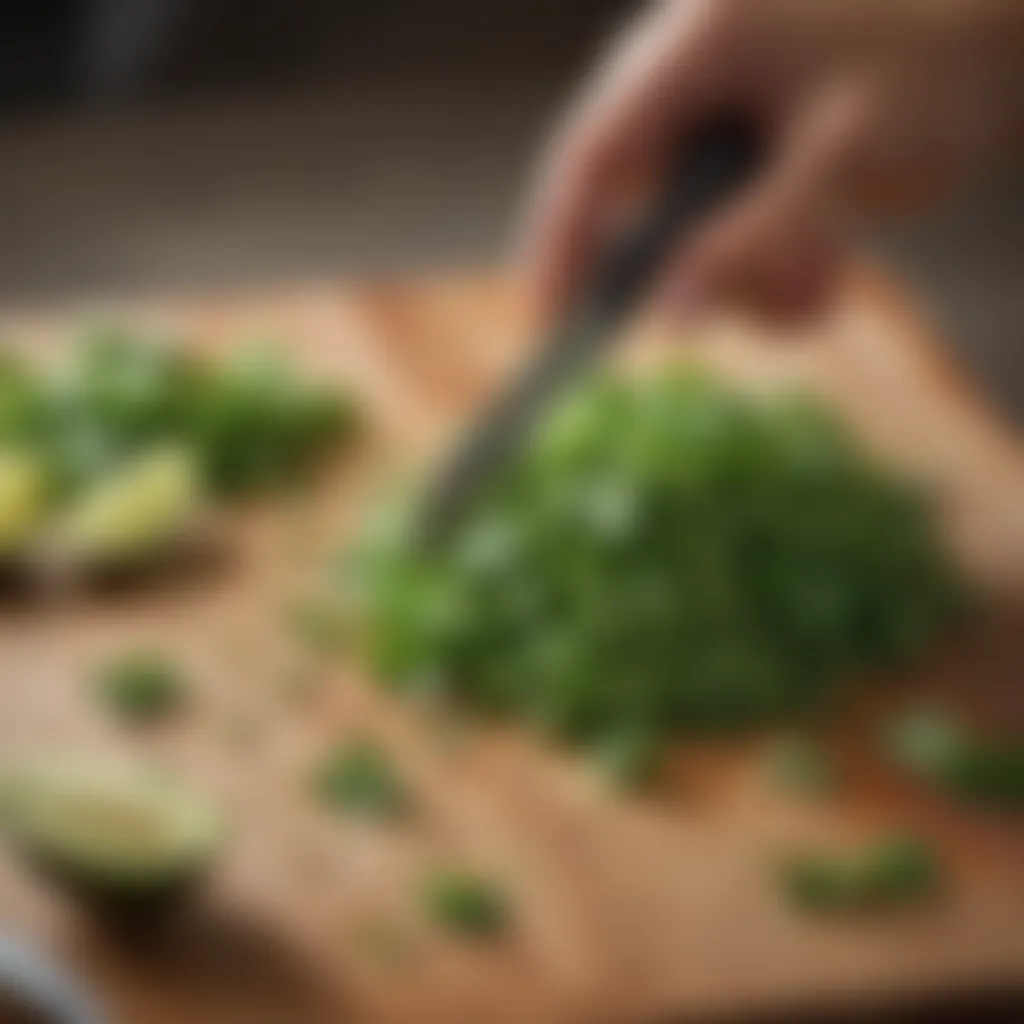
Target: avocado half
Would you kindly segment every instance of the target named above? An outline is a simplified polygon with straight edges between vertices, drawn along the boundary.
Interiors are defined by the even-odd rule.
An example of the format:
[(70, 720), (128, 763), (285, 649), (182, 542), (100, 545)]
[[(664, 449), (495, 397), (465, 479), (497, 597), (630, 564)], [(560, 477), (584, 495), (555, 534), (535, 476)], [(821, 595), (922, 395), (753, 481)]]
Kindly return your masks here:
[(27, 546), (37, 538), (48, 512), (49, 482), (47, 468), (42, 458), (26, 450), (4, 449), (0, 451), (0, 559), (7, 560), (23, 555)]
[(200, 878), (216, 853), (222, 833), (218, 814), (207, 801), (162, 772), (134, 765), (86, 760), (58, 760), (19, 765), (0, 776), (0, 824), (27, 859), (58, 882), (101, 907), (113, 910), (145, 911), (173, 905)]
[(59, 551), (74, 565), (97, 567), (134, 565), (158, 555), (187, 533), (201, 506), (202, 486), (196, 459), (187, 449), (167, 445), (139, 454), (108, 476), (92, 484), (68, 509), (56, 533)]

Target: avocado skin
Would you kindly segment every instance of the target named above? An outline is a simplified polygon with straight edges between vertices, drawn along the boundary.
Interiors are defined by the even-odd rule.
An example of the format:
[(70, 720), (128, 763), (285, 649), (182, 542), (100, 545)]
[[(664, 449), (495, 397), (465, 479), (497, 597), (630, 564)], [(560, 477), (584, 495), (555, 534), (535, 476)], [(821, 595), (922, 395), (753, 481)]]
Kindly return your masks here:
[(168, 920), (194, 901), (208, 876), (208, 865), (205, 859), (191, 865), (184, 865), (147, 879), (119, 879), (112, 875), (101, 875), (80, 864), (29, 844), (22, 844), (21, 851), (24, 858), (41, 876), (76, 899), (96, 918), (120, 929), (150, 928)]
[[(73, 760), (55, 769), (49, 764), (41, 770), (31, 764), (0, 779), (0, 809), (0, 822), (13, 851), (44, 880), (73, 897), (98, 916), (112, 921), (147, 923), (171, 916), (172, 912), (190, 902), (218, 852), (223, 836), (217, 817), (200, 823), (198, 835), (184, 844), (149, 855), (111, 846), (106, 854), (77, 848), (73, 831), (64, 836), (30, 820), (25, 811), (37, 801), (48, 799), (47, 786), (56, 786), (55, 793), (72, 778), (84, 793), (102, 793), (107, 781), (106, 773), (88, 777), (96, 767), (87, 760)], [(136, 794), (143, 799), (168, 802), (164, 805), (167, 814), (180, 813), (182, 802), (196, 799), (176, 785), (164, 790), (163, 783), (149, 791), (144, 788)]]

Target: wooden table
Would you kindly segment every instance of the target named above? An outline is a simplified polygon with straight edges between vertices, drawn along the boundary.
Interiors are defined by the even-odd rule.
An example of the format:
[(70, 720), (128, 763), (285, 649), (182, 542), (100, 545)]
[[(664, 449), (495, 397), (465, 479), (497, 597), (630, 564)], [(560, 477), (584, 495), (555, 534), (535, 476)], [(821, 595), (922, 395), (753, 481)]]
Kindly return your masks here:
[[(166, 300), (129, 311), (149, 322), (174, 325), (213, 349), (251, 330), (279, 331), (308, 365), (351, 382), (366, 403), (364, 438), (311, 494), (231, 514), (224, 557), (134, 591), (9, 602), (0, 619), (0, 741), (5, 751), (128, 748), (170, 763), (222, 800), (232, 821), (230, 841), (199, 903), (147, 942), (113, 935), (7, 858), (0, 859), (0, 922), (33, 936), (88, 977), (120, 1020), (135, 1023), (413, 1021), (422, 1024), (640, 1021), (668, 1015), (704, 1021), (751, 1011), (787, 1012), (1024, 982), (1024, 826), (956, 809), (891, 773), (874, 750), (879, 717), (926, 692), (985, 717), (1024, 722), (1024, 464), (1021, 447), (949, 366), (927, 327), (877, 273), (856, 272), (835, 315), (804, 339), (772, 337), (736, 319), (697, 329), (686, 353), (758, 388), (797, 380), (828, 395), (872, 444), (930, 478), (948, 502), (949, 542), (992, 599), (989, 611), (905, 678), (869, 687), (824, 722), (850, 781), (842, 799), (814, 804), (780, 796), (762, 778), (765, 734), (680, 748), (651, 795), (628, 798), (609, 792), (574, 759), (510, 728), (475, 730), (455, 744), (426, 714), (381, 696), (350, 666), (313, 665), (282, 622), (282, 609), (304, 590), (380, 479), (433, 449), (524, 355), (526, 324), (516, 293), (499, 278), (467, 273), (421, 280), (266, 289), (219, 300)], [(783, 904), (773, 883), (775, 860), (799, 842), (841, 845), (892, 826), (908, 826), (935, 840), (950, 868), (949, 894), (934, 907), (883, 921), (827, 922), (801, 917)], [(309, 773), (334, 741), (365, 732), (389, 747), (422, 810), (408, 826), (388, 829), (330, 818), (309, 798)], [(88, 668), (104, 655), (138, 643), (168, 648), (186, 665), (194, 683), (194, 704), (181, 722), (144, 735), (121, 733), (97, 708), (88, 691)], [(439, 936), (421, 919), (415, 897), (419, 875), (437, 860), (470, 865), (497, 878), (515, 900), (515, 927), (507, 940), (475, 947)], [(16, 318), (10, 330), (46, 351), (66, 318)], [(644, 327), (628, 358), (662, 358), (680, 339)]]

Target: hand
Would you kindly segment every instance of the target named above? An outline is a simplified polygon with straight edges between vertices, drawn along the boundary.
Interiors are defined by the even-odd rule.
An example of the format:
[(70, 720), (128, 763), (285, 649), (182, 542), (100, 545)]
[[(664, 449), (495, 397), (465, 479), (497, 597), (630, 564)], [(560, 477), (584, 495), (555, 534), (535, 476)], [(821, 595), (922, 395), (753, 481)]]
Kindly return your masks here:
[(720, 299), (753, 305), (766, 314), (789, 317), (811, 313), (825, 300), (834, 277), (844, 232), (867, 214), (936, 195), (1012, 147), (1024, 107), (1024, 4), (1017, 0), (675, 0), (653, 6), (618, 40), (556, 137), (543, 168), (528, 239), (529, 268), (542, 310), (551, 316), (572, 297), (616, 219), (655, 185), (669, 149), (690, 125), (721, 108), (746, 112), (766, 136), (770, 157), (758, 181), (675, 253), (654, 293), (661, 305), (681, 313)]

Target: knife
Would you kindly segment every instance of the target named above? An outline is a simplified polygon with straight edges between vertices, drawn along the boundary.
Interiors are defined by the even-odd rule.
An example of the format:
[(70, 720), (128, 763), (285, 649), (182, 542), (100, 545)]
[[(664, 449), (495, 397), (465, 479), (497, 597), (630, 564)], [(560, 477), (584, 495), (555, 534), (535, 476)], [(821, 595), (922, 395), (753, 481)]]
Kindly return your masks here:
[(6, 1006), (5, 997), (13, 1000), (19, 1010), (23, 1009), (33, 1020), (37, 1017), (53, 1024), (105, 1024), (108, 1018), (81, 985), (79, 981), (45, 954), (13, 934), (0, 934), (0, 1004)]
[(534, 423), (557, 395), (621, 337), (621, 327), (640, 300), (668, 254), (713, 212), (741, 190), (760, 165), (760, 145), (747, 123), (725, 117), (710, 123), (688, 136), (670, 164), (663, 191), (644, 216), (612, 246), (582, 294), (545, 340), (534, 359), (463, 437), (427, 492), (419, 523), (423, 541), (433, 546), (448, 538), (489, 481), (515, 456)]

